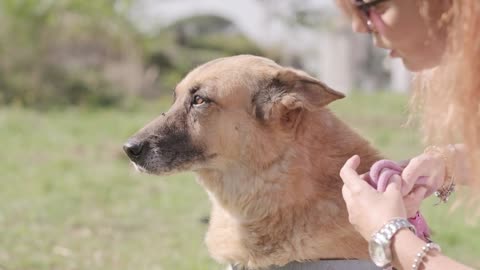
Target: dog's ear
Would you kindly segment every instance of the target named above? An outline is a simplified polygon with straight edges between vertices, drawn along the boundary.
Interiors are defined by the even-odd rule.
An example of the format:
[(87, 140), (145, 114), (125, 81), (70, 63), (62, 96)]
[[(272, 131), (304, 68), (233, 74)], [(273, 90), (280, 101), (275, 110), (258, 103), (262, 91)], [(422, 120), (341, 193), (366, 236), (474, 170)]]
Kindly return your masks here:
[(278, 72), (274, 80), (286, 92), (285, 94), (293, 96), (299, 101), (301, 102), (303, 107), (309, 110), (313, 110), (325, 106), (334, 101), (346, 97), (343, 93), (336, 91), (332, 89), (322, 82), (310, 76), (306, 73), (302, 71), (289, 68), (286, 68)]
[(312, 111), (325, 106), (335, 100), (345, 97), (342, 93), (332, 89), (320, 81), (310, 76), (305, 72), (289, 68), (286, 68), (279, 71), (268, 84), (255, 95), (254, 100), (255, 114), (260, 120), (279, 119), (285, 124), (290, 127), (295, 126), (300, 114), (304, 110)]

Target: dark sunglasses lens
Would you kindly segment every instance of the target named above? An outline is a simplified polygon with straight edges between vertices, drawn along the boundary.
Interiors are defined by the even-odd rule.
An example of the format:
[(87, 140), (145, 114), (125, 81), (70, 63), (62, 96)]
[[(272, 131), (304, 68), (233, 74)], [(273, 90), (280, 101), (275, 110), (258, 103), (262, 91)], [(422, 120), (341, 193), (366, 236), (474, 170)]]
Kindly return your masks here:
[(362, 7), (361, 10), (364, 15), (368, 18), (370, 15), (370, 8), (368, 7)]

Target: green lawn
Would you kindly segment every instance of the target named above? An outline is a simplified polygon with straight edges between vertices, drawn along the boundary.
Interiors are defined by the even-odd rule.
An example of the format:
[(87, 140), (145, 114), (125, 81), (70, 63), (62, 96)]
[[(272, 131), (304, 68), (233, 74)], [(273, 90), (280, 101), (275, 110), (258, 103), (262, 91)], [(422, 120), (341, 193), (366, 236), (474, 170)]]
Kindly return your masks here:
[[(69, 269), (95, 270), (146, 269), (224, 269), (209, 258), (203, 243), (203, 236), (207, 226), (199, 221), (208, 214), (209, 205), (206, 194), (195, 182), (189, 173), (170, 177), (156, 177), (135, 173), (121, 150), (122, 143), (141, 126), (165, 109), (168, 101), (145, 105), (142, 109), (116, 110), (69, 109), (64, 111), (40, 112), (15, 108), (0, 108), (0, 140), (2, 148), (0, 155), (0, 269), (16, 270)], [(421, 150), (418, 137), (412, 129), (400, 128), (406, 119), (406, 97), (393, 95), (354, 95), (335, 104), (334, 110), (368, 138), (388, 156), (397, 159), (408, 157)], [(480, 228), (463, 225), (465, 220), (459, 211), (449, 215), (447, 206), (425, 208), (435, 233), (435, 237), (442, 245), (446, 253), (473, 264), (479, 265), (480, 243)]]

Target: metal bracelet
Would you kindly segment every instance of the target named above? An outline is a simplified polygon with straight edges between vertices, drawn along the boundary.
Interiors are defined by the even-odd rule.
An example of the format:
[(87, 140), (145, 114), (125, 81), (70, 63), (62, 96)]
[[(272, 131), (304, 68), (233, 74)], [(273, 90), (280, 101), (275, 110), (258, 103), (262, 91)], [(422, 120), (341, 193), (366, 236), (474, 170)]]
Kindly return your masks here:
[(421, 251), (417, 253), (413, 263), (412, 266), (412, 270), (418, 270), (421, 265), (422, 264), (425, 257), (431, 249), (436, 250), (441, 253), (441, 249), (439, 245), (433, 242), (430, 242), (423, 246)]

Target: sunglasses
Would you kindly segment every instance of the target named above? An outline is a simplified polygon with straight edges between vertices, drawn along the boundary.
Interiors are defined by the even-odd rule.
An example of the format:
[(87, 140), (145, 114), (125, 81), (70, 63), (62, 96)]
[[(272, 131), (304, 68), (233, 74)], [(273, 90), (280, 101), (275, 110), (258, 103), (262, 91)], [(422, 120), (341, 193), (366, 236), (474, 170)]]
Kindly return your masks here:
[(376, 31), (373, 26), (372, 22), (370, 18), (371, 13), (371, 9), (377, 5), (384, 2), (389, 0), (375, 0), (367, 2), (363, 0), (354, 0), (353, 4), (354, 4), (357, 9), (365, 16), (364, 21), (365, 24), (369, 30), (369, 31), (374, 32)]
[(375, 0), (367, 2), (366, 2), (363, 0), (355, 0), (354, 3), (354, 4), (358, 10), (359, 10), (368, 17), (370, 16), (370, 9), (375, 6), (383, 2), (384, 2), (389, 0)]

